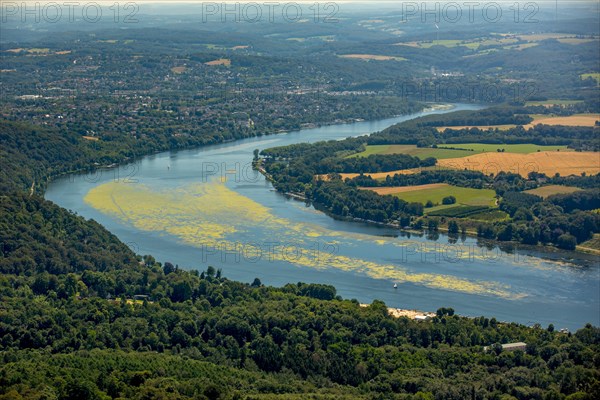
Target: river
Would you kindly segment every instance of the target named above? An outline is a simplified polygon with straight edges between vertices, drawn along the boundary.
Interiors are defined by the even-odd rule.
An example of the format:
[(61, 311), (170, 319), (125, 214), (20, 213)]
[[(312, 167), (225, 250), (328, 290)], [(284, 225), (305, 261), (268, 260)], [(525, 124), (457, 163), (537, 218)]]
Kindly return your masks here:
[[(441, 234), (436, 238), (401, 235), (395, 229), (335, 220), (300, 202), (274, 192), (270, 183), (250, 168), (253, 150), (304, 142), (360, 136), (381, 130), (393, 124), (427, 114), (448, 112), (450, 110), (430, 110), (421, 113), (375, 121), (329, 126), (243, 140), (191, 150), (167, 152), (143, 157), (133, 163), (88, 174), (78, 174), (58, 179), (49, 185), (45, 197), (61, 206), (100, 223), (140, 254), (151, 254), (161, 262), (169, 261), (187, 269), (205, 269), (209, 264), (223, 269), (223, 276), (250, 283), (256, 276), (265, 284), (278, 286), (299, 281), (332, 284), (344, 298), (355, 298), (364, 304), (378, 298), (391, 307), (434, 311), (440, 307), (453, 307), (460, 315), (496, 317), (499, 321), (513, 321), (530, 325), (536, 323), (574, 330), (589, 322), (600, 326), (600, 269), (595, 256), (538, 249), (501, 249), (493, 245), (482, 246), (475, 238), (463, 237), (451, 239)], [(452, 110), (478, 109), (476, 105), (456, 104)]]

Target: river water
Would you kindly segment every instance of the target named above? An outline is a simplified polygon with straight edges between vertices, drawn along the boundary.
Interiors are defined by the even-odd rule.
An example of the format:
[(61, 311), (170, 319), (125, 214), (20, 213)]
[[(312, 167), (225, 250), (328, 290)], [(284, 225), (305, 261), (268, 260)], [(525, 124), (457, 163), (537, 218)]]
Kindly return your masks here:
[[(191, 150), (161, 153), (144, 157), (134, 163), (89, 174), (72, 175), (55, 181), (47, 189), (46, 198), (87, 218), (94, 218), (140, 254), (152, 254), (161, 262), (169, 261), (184, 268), (203, 269), (210, 265), (223, 269), (223, 275), (231, 279), (250, 282), (257, 276), (265, 284), (278, 286), (299, 281), (332, 284), (344, 298), (355, 298), (364, 304), (378, 298), (391, 307), (434, 311), (440, 307), (452, 307), (461, 315), (495, 317), (500, 320), (532, 324), (536, 323), (574, 330), (589, 322), (600, 326), (600, 270), (597, 257), (549, 250), (499, 248), (468, 237), (450, 238), (441, 234), (436, 238), (400, 235), (398, 231), (388, 228), (335, 220), (298, 201), (274, 192), (269, 182), (250, 168), (253, 150), (297, 143), (360, 136), (381, 130), (393, 124), (426, 114), (447, 112), (449, 110), (431, 110), (421, 113), (376, 121), (329, 126), (243, 140)], [(478, 109), (476, 105), (456, 104), (452, 110)]]

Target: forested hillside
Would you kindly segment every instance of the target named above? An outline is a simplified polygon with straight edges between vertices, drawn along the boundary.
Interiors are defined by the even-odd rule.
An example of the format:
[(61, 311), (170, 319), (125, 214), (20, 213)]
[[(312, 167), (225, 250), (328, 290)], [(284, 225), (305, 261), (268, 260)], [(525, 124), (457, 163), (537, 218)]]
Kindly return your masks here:
[[(28, 398), (94, 399), (99, 398), (271, 398), (264, 393), (280, 393), (282, 398), (304, 398), (302, 393), (321, 394), (317, 398), (401, 398), (426, 398), (452, 399), (501, 397), (503, 393), (519, 398), (592, 398), (600, 392), (598, 377), (600, 330), (589, 325), (574, 335), (554, 332), (552, 327), (545, 329), (496, 322), (495, 318), (466, 318), (453, 315), (452, 309), (441, 309), (432, 321), (422, 322), (388, 316), (385, 304), (377, 301), (365, 309), (353, 301), (337, 298), (334, 287), (314, 284), (289, 284), (282, 288), (263, 287), (257, 278), (252, 284), (230, 281), (212, 266), (205, 272), (184, 271), (169, 263), (160, 266), (151, 256), (135, 257), (130, 250), (102, 228), (38, 198), (25, 196), (2, 197), (2, 228), (14, 240), (2, 249), (0, 348), (0, 386), (5, 398), (15, 398), (17, 392)], [(526, 352), (484, 351), (482, 346), (524, 340), (528, 345)]]

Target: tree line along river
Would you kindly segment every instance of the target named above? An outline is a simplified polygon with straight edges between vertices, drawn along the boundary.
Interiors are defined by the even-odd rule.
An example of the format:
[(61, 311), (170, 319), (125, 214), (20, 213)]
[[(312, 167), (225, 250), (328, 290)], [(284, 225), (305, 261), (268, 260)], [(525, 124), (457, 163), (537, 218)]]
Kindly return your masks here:
[(403, 234), (390, 228), (335, 220), (305, 204), (276, 193), (262, 175), (251, 169), (253, 150), (304, 142), (337, 139), (374, 133), (396, 123), (428, 114), (482, 108), (476, 105), (455, 104), (452, 109), (438, 109), (382, 120), (329, 126), (243, 140), (195, 149), (149, 155), (129, 164), (88, 174), (73, 175), (56, 180), (47, 188), (46, 198), (87, 218), (94, 218), (140, 254), (152, 254), (161, 262), (169, 261), (184, 268), (203, 269), (209, 264), (222, 269), (227, 278), (249, 282), (258, 276), (264, 284), (281, 285), (302, 281), (335, 285), (340, 295), (367, 303), (380, 298), (390, 307), (433, 311), (440, 307), (452, 307), (461, 315), (494, 317), (501, 320), (532, 324), (536, 323), (574, 330), (589, 322), (600, 326), (600, 269), (594, 256), (541, 249), (514, 249), (480, 245), (475, 238), (461, 237), (456, 240), (440, 234), (435, 241), (422, 236)]

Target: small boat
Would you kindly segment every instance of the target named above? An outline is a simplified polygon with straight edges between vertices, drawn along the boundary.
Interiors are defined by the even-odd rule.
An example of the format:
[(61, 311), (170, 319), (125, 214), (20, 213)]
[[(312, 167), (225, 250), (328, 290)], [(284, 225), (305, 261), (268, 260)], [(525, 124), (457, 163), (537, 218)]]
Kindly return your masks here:
[(393, 288), (396, 289), (397, 289), (398, 285), (395, 283), (394, 282)]

